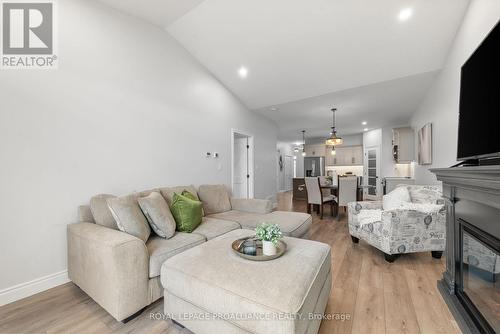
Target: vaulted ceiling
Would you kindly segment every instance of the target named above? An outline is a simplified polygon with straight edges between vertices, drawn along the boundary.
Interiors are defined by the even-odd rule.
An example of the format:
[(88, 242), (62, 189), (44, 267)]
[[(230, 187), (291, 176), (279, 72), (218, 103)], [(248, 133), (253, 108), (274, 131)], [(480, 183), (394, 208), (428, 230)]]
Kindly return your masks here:
[[(302, 128), (327, 132), (330, 116), (329, 109), (333, 106), (339, 107), (338, 120), (341, 133), (362, 132), (360, 121), (369, 120), (369, 127), (377, 126), (385, 118), (386, 125), (396, 122), (405, 122), (421, 100), (444, 61), (467, 7), (469, 0), (280, 0), (101, 0), (109, 5), (145, 19), (164, 28), (247, 106), (275, 120), (280, 128), (280, 139), (290, 138)], [(412, 14), (403, 22), (398, 16), (405, 8)], [(237, 70), (243, 66), (248, 70), (247, 78), (240, 78)]]

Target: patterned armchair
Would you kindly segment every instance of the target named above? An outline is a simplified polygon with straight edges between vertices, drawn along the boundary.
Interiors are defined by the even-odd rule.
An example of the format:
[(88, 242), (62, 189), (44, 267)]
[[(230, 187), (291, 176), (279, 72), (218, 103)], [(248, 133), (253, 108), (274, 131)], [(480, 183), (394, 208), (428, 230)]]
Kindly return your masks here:
[[(357, 243), (360, 239), (375, 247), (385, 253), (385, 259), (389, 262), (393, 262), (398, 254), (431, 251), (433, 257), (440, 258), (445, 247), (446, 210), (444, 206), (439, 212), (428, 213), (412, 210), (406, 210), (400, 209), (383, 211), (382, 201), (366, 201), (362, 202), (349, 202), (348, 207), (348, 226), (353, 242)], [(440, 187), (434, 186), (400, 185), (408, 188), (412, 203), (444, 204)], [(362, 210), (382, 210), (381, 220), (366, 224), (361, 224), (358, 216)]]

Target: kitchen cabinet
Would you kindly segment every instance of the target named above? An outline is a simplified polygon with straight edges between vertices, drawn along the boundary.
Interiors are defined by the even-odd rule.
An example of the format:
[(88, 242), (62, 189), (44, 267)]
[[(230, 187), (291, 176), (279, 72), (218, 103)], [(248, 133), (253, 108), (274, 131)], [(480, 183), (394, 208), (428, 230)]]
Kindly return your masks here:
[(393, 138), (392, 142), (393, 146), (393, 158), (396, 163), (411, 163), (415, 158), (414, 147), (414, 143), (415, 137), (413, 129), (409, 127), (402, 128), (393, 128)]
[(317, 144), (313, 145), (307, 145), (305, 146), (306, 156), (312, 157), (316, 157), (325, 156), (325, 147), (327, 147), (323, 144)]
[(331, 147), (327, 147), (326, 152), (327, 152), (326, 159), (326, 166), (344, 166), (363, 165), (363, 146), (339, 146), (335, 149), (336, 151), (336, 155), (331, 155)]

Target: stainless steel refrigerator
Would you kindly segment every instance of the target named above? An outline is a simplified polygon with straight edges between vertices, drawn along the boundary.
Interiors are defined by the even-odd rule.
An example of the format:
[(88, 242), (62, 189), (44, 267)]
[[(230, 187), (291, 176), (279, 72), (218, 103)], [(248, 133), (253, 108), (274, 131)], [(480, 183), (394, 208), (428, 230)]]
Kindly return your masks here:
[(304, 173), (306, 177), (326, 176), (325, 175), (325, 158), (323, 157), (305, 157), (304, 160)]

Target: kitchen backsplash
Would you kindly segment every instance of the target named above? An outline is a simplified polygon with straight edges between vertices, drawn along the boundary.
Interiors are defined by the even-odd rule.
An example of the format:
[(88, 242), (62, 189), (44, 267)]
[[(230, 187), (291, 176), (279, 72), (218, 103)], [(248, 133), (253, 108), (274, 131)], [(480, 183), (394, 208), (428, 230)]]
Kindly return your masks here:
[(359, 176), (363, 176), (363, 166), (328, 166), (327, 165), (326, 170), (328, 176), (328, 171), (336, 171), (338, 176), (339, 175), (343, 175), (347, 173), (348, 172), (352, 172), (352, 174)]

